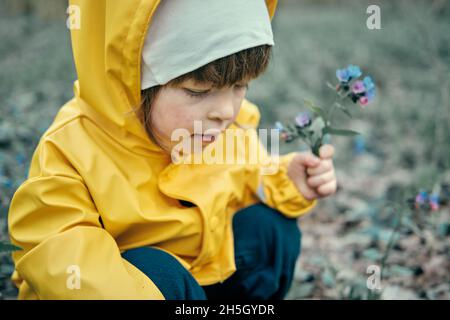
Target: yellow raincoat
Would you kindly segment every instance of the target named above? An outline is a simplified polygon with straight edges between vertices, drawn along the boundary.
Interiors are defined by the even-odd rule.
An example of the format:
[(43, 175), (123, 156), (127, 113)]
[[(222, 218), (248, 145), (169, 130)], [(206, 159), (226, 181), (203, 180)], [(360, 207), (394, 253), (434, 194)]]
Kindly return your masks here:
[[(18, 188), (11, 202), (8, 219), (11, 241), (24, 249), (13, 253), (16, 268), (11, 278), (19, 289), (19, 299), (165, 299), (160, 291), (146, 275), (120, 256), (124, 250), (144, 246), (150, 246), (164, 250), (178, 259), (192, 274), (201, 286), (224, 281), (235, 271), (232, 225), (233, 213), (260, 200), (256, 193), (261, 183), (266, 203), (289, 217), (297, 217), (310, 210), (317, 203), (303, 198), (286, 174), (287, 164), (295, 153), (280, 157), (280, 170), (274, 175), (261, 175), (256, 165), (203, 165), (174, 164), (160, 148), (151, 142), (132, 109), (140, 104), (140, 70), (141, 52), (146, 33), (159, 0), (73, 0), (69, 3), (80, 8), (80, 29), (71, 30), (74, 57), (78, 78), (74, 85), (74, 97), (61, 108), (50, 128), (43, 135), (32, 158), (28, 179)], [(250, 126), (256, 132), (260, 116), (257, 106), (245, 100), (235, 122), (243, 126)], [(274, 15), (277, 0), (266, 0), (270, 16)], [(192, 201), (195, 207), (183, 207), (178, 200)], [(70, 286), (74, 276), (78, 277), (79, 287)]]

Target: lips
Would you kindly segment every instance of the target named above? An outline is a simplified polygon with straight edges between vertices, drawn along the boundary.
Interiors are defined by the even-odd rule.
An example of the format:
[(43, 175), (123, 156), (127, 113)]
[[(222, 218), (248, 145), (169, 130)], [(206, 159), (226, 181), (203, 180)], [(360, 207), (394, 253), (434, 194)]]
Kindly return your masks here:
[(192, 137), (195, 139), (201, 140), (203, 144), (204, 143), (211, 143), (217, 140), (218, 136), (226, 130), (214, 129), (209, 129), (202, 133), (196, 133), (192, 134)]
[(204, 134), (193, 134), (193, 137), (202, 141), (202, 142), (209, 143), (214, 142), (216, 139), (216, 135)]

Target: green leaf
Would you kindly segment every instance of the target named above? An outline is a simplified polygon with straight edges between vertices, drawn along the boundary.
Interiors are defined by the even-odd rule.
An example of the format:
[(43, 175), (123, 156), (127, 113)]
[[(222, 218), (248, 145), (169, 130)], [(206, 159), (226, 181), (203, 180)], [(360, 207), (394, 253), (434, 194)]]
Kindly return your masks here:
[(9, 252), (21, 250), (23, 249), (19, 247), (9, 243), (0, 242), (0, 253), (5, 252)]
[(324, 136), (326, 134), (344, 136), (354, 136), (360, 134), (360, 133), (355, 131), (342, 129), (338, 129), (330, 127), (325, 127), (323, 128), (323, 132)]
[(315, 105), (314, 104), (312, 101), (305, 99), (304, 98), (304, 102), (307, 108), (308, 108), (315, 113), (324, 119), (325, 123), (327, 120), (327, 115), (324, 109), (321, 108)]
[(313, 133), (310, 137), (313, 142), (320, 140), (321, 141), (323, 136), (322, 132), (324, 127), (326, 126), (324, 121), (321, 117), (317, 117), (319, 118), (314, 119), (309, 129)]

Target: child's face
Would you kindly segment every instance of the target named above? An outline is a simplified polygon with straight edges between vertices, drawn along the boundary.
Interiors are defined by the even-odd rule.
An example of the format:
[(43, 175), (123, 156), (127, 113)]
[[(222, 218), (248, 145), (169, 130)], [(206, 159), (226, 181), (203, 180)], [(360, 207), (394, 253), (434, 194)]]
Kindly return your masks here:
[[(230, 87), (225, 87), (221, 89), (215, 88), (211, 85), (207, 83), (197, 83), (193, 80), (187, 80), (175, 87), (169, 86), (162, 87), (152, 106), (151, 115), (151, 124), (153, 136), (161, 147), (170, 154), (173, 147), (179, 143), (179, 140), (171, 141), (172, 132), (177, 129), (185, 129), (190, 133), (191, 145), (193, 145), (195, 140), (198, 140), (197, 144), (206, 145), (214, 141), (218, 135), (234, 122), (246, 93), (247, 89), (247, 82), (240, 83)], [(198, 132), (198, 122), (196, 126), (197, 128), (194, 135), (194, 120), (201, 122), (201, 131)]]

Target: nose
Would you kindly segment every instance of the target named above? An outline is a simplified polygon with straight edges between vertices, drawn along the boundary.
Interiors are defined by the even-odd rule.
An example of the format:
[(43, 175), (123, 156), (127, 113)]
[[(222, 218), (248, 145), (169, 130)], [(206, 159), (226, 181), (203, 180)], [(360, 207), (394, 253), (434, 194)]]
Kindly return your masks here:
[(233, 99), (228, 97), (224, 97), (213, 102), (213, 105), (208, 114), (208, 118), (212, 120), (217, 120), (226, 121), (231, 120), (234, 116), (234, 110)]

